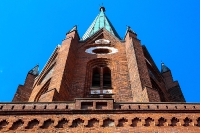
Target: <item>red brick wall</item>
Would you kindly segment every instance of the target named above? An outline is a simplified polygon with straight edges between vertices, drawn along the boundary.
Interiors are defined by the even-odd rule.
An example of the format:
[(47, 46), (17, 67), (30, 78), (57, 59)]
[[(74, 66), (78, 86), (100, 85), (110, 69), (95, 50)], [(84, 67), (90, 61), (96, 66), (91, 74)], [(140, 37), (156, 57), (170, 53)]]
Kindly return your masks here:
[(178, 81), (173, 81), (173, 77), (172, 76), (171, 71), (166, 71), (168, 72), (162, 73), (162, 74), (164, 78), (164, 79), (167, 89), (171, 96), (172, 101), (175, 102), (185, 102), (185, 99), (183, 95), (180, 87)]
[(151, 83), (149, 81), (149, 76), (146, 65), (145, 60), (140, 42), (139, 40), (134, 37), (136, 37), (135, 34), (128, 32), (125, 39), (126, 53), (128, 65), (129, 73), (130, 80), (132, 93), (134, 102), (145, 102), (150, 101), (147, 91), (145, 88), (145, 86), (151, 87)]
[[(77, 98), (89, 97), (90, 88), (91, 84), (91, 75), (92, 69), (90, 63), (92, 60), (97, 65), (103, 63), (108, 66), (111, 70), (111, 74), (112, 86), (114, 94), (113, 97), (117, 101), (132, 101), (132, 96), (130, 86), (128, 68), (125, 49), (124, 44), (105, 30), (102, 30), (98, 35), (85, 42), (78, 42), (79, 40), (78, 36), (74, 34), (75, 32), (68, 34), (67, 37), (73, 36), (73, 38), (69, 38), (63, 41), (62, 45), (58, 51), (58, 55), (55, 61), (56, 63), (49, 87), (51, 91), (54, 87), (57, 91), (59, 96), (56, 97), (60, 99), (52, 98), (52, 93), (54, 96), (54, 92), (52, 91), (51, 96), (47, 94), (43, 99), (47, 101), (57, 100), (60, 101), (72, 101)], [(109, 55), (94, 55), (86, 53), (85, 50), (89, 47), (98, 45), (93, 42), (97, 39), (102, 38), (102, 37), (111, 41), (111, 44), (107, 45), (117, 48), (119, 52)], [(34, 101), (36, 95), (43, 85), (36, 85), (34, 89), (33, 95), (31, 97), (29, 101)]]
[(14, 97), (12, 101), (13, 102), (21, 101), (25, 102), (28, 101), (29, 98), (31, 94), (34, 81), (34, 80), (36, 76), (35, 76), (31, 74), (27, 74), (27, 75), (24, 85), (19, 85), (16, 92)]
[[(51, 79), (48, 89), (47, 93), (43, 94), (42, 102), (43, 101), (60, 101), (73, 100), (71, 97), (71, 91), (73, 91), (71, 85), (73, 79), (74, 67), (76, 58), (75, 56), (76, 52), (76, 48), (78, 44), (78, 36), (76, 32), (77, 31), (70, 32), (72, 33), (67, 34), (66, 39), (62, 41), (62, 46), (57, 48), (54, 52), (52, 56), (49, 60), (43, 71), (35, 82), (35, 86), (34, 87), (33, 92), (29, 100), (30, 102), (35, 100), (41, 90), (45, 84), (45, 82), (40, 84), (40, 80), (43, 80), (43, 77), (45, 77), (45, 74), (49, 72), (49, 70), (53, 65), (53, 69), (54, 69), (52, 74), (49, 78)], [(57, 54), (56, 58), (53, 57)]]
[[(58, 82), (60, 81), (61, 83), (60, 89), (58, 85), (57, 88), (59, 95), (63, 98), (62, 100), (70, 101), (74, 100), (73, 97), (73, 95), (74, 91), (72, 81), (73, 83), (74, 72), (76, 71), (75, 66), (76, 65), (75, 63), (77, 59), (77, 55), (76, 57), (77, 51), (79, 37), (75, 30), (74, 32), (68, 34), (67, 37), (71, 37), (72, 36), (73, 38), (68, 40), (67, 38), (62, 44), (61, 49), (63, 49), (62, 52), (59, 52), (60, 56), (59, 57), (60, 62), (57, 63), (58, 66), (62, 66), (63, 64), (64, 69), (63, 73), (60, 73), (60, 78), (61, 78)], [(67, 55), (63, 53), (68, 53)], [(79, 95), (81, 94), (77, 94), (77, 96)], [(66, 61), (65, 59), (66, 57)], [(58, 100), (59, 102), (59, 99)]]
[(84, 100), (79, 99), (74, 103), (20, 103), (12, 104), (14, 103), (0, 103), (0, 132), (92, 132), (108, 132), (112, 133), (117, 132), (179, 132), (185, 132), (196, 133), (200, 132), (200, 116), (198, 115), (200, 111), (200, 104), (190, 104), (168, 103), (114, 103), (113, 107), (113, 100), (105, 99), (108, 103), (108, 108), (90, 109), (91, 108), (86, 109), (86, 108), (80, 109), (81, 102), (87, 102), (87, 100), (96, 104), (99, 100), (90, 99)]
[[(55, 80), (51, 77), (54, 75), (54, 72), (51, 73), (51, 75), (47, 76), (53, 68), (55, 71), (55, 67), (57, 56), (57, 54), (59, 50), (59, 47), (56, 47), (56, 48), (47, 62), (45, 66), (42, 70), (38, 77), (34, 79), (36, 80), (35, 81), (33, 85), (33, 90), (29, 98), (29, 102), (37, 101), (36, 102), (39, 100), (42, 94), (45, 95), (46, 95), (45, 92), (49, 91), (47, 90), (51, 90), (54, 89), (49, 87), (50, 83), (54, 81)], [(46, 97), (43, 98), (44, 101), (52, 101), (52, 97), (48, 97), (44, 98)], [(54, 95), (54, 90), (50, 92), (49, 93), (49, 94)], [(45, 87), (48, 82), (48, 86), (47, 88)], [(45, 98), (50, 98), (48, 100)]]
[[(170, 95), (168, 91), (167, 90), (166, 85), (164, 79), (156, 65), (153, 60), (151, 56), (145, 46), (142, 46), (143, 50), (146, 60), (146, 64), (149, 72), (149, 76), (151, 80), (152, 88), (152, 89), (156, 90), (155, 89), (159, 92), (160, 101), (162, 102), (173, 101), (170, 99)], [(158, 98), (157, 100), (159, 101)]]
[[(35, 101), (41, 92), (41, 89), (44, 88), (45, 83), (41, 82), (45, 76), (50, 70), (49, 70), (52, 66), (54, 70), (51, 76), (51, 80), (49, 86), (48, 91), (42, 95), (42, 101), (72, 101), (76, 98), (84, 98), (90, 97), (90, 90), (92, 79), (92, 68), (96, 66), (103, 65), (108, 67), (111, 71), (111, 78), (113, 93), (112, 97), (118, 102), (129, 102), (168, 101), (173, 101), (170, 96), (164, 84), (169, 82), (165, 81), (156, 66), (147, 50), (142, 46), (134, 33), (130, 32), (126, 33), (125, 42), (119, 40), (112, 35), (106, 30), (102, 29), (90, 38), (85, 41), (80, 41), (78, 36), (77, 31), (75, 31), (68, 33), (66, 39), (62, 43), (61, 47), (57, 48), (45, 67), (42, 73), (39, 75), (34, 84), (34, 89), (30, 97), (29, 101)], [(85, 52), (86, 49), (95, 46), (103, 46), (115, 47), (119, 52), (112, 54), (89, 54)], [(111, 44), (94, 44), (95, 41), (102, 38), (110, 40)], [(152, 84), (156, 84), (157, 88), (153, 88)], [(156, 93), (159, 94), (155, 97), (153, 97)], [(56, 53), (58, 55), (54, 57)]]
[[(125, 49), (124, 44), (122, 43), (116, 38), (111, 35), (105, 30), (101, 30), (98, 34), (89, 40), (85, 42), (81, 42), (79, 43), (79, 47), (77, 51), (77, 57), (75, 66), (73, 84), (72, 88), (74, 94), (72, 95), (74, 98), (79, 97), (88, 97), (89, 91), (91, 84), (91, 78), (92, 68), (93, 66), (103, 64), (108, 66), (111, 70), (111, 75), (112, 87), (114, 92), (113, 99), (114, 97), (116, 101), (132, 101), (132, 99), (129, 80), (128, 68), (127, 63)], [(117, 48), (119, 52), (115, 53), (116, 54), (104, 55), (94, 55), (86, 53), (85, 51), (88, 47), (95, 46), (100, 46), (94, 43), (94, 41), (98, 39), (103, 38), (111, 41), (111, 44), (105, 45)]]

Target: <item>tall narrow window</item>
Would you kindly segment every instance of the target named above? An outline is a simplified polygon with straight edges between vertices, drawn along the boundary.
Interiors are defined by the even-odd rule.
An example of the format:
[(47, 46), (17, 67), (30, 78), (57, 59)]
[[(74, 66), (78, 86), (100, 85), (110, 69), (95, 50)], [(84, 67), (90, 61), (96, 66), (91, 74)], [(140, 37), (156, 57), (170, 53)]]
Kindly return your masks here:
[(99, 88), (104, 89), (111, 88), (111, 70), (107, 67), (95, 67), (94, 69), (93, 67), (92, 82), (92, 87), (95, 88)]
[(103, 70), (103, 88), (110, 88), (111, 86), (111, 70), (107, 67), (106, 66)]
[(111, 98), (113, 94), (111, 80), (111, 71), (109, 67), (102, 65), (101, 67), (99, 64), (99, 66), (92, 69), (92, 82), (90, 90), (90, 95), (91, 97), (100, 98)]
[(100, 87), (100, 68), (96, 67), (97, 68), (93, 68), (92, 82), (92, 87)]

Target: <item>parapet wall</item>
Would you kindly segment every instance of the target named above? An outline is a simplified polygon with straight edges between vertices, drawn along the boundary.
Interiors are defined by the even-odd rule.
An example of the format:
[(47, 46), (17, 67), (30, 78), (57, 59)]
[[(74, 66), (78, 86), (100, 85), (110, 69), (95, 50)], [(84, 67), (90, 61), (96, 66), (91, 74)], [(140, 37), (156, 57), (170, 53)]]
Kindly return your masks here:
[(126, 132), (124, 133), (133, 132), (191, 132), (200, 132), (200, 104), (192, 103), (116, 103), (111, 99), (100, 100), (98, 99), (76, 99), (75, 102), (40, 103), (0, 103), (0, 132), (13, 132), (17, 131), (24, 132), (46, 132), (44, 131), (53, 132), (103, 132)]
[(195, 112), (200, 110), (200, 104), (196, 103), (172, 103), (158, 102), (138, 103), (137, 102), (131, 103), (119, 103), (115, 103), (113, 99), (101, 99), (103, 100), (97, 99), (91, 99), (87, 98), (89, 99), (76, 99), (75, 102), (28, 102), (22, 103), (24, 102), (18, 103), (0, 103), (0, 113), (4, 112), (5, 111), (13, 112), (18, 111), (23, 112), (32, 111), (30, 112), (41, 111), (64, 111), (69, 110), (67, 111), (80, 110), (94, 110), (92, 111), (99, 110), (110, 110), (114, 111), (119, 110), (131, 110), (140, 111), (144, 110), (149, 111), (147, 110), (164, 111), (162, 110), (169, 111), (171, 110), (176, 111), (180, 111), (178, 110), (185, 111), (190, 111)]

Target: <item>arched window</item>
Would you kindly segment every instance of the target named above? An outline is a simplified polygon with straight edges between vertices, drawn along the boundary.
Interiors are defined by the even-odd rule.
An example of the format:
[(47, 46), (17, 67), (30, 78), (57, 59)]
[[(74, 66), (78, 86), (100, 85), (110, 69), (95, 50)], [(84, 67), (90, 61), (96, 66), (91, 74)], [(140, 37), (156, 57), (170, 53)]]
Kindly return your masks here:
[(100, 89), (106, 88), (104, 89), (109, 88), (111, 88), (111, 70), (107, 67), (100, 66), (98, 67), (93, 68), (92, 79), (92, 87), (95, 88), (102, 88)]
[(108, 67), (104, 67), (103, 70), (103, 88), (110, 88), (111, 86), (111, 71)]
[(92, 87), (100, 87), (100, 68), (99, 67), (95, 67), (94, 69), (93, 67), (92, 80)]
[(85, 89), (84, 97), (102, 98), (112, 98), (114, 94), (113, 92), (112, 81), (112, 69), (109, 69), (113, 67), (112, 66), (111, 60), (104, 58), (97, 58), (99, 59), (95, 59), (88, 62), (87, 65), (86, 74), (84, 90)]

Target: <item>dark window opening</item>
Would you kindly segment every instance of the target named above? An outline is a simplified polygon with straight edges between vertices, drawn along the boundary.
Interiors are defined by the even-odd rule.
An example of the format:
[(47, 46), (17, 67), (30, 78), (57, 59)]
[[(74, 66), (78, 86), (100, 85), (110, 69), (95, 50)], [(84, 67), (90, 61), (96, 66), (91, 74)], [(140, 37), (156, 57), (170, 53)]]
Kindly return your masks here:
[(103, 70), (103, 88), (110, 88), (111, 86), (111, 70), (107, 67), (106, 66)]
[(91, 52), (93, 52), (97, 54), (106, 54), (111, 52), (111, 50), (103, 48), (98, 48), (100, 49), (96, 49)]
[(107, 102), (96, 102), (96, 109), (103, 109), (107, 108)]
[(92, 87), (100, 87), (100, 68), (99, 68), (95, 67), (97, 68), (93, 68), (93, 72), (92, 81)]
[(112, 98), (112, 95), (104, 95), (103, 98)]
[(111, 76), (111, 72), (110, 68), (105, 66), (106, 65), (100, 65), (95, 67), (92, 69), (92, 73), (91, 77), (92, 77), (90, 92), (91, 90), (90, 97), (97, 98), (112, 98), (112, 91), (109, 90), (112, 89)]
[(82, 102), (81, 105), (81, 109), (92, 109), (93, 107), (93, 102)]

